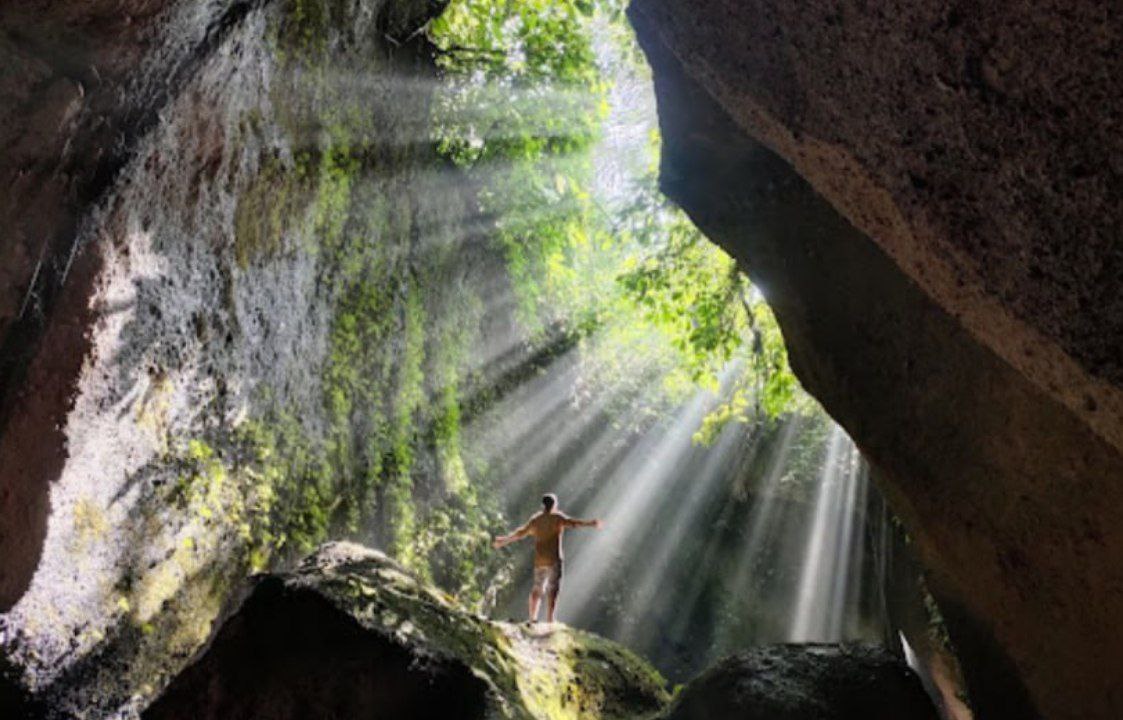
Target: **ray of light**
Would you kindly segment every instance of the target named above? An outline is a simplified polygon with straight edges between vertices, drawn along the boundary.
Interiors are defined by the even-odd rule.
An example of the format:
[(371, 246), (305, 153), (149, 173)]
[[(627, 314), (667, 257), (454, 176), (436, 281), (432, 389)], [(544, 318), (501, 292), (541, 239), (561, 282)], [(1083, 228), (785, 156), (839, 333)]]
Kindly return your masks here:
[(682, 464), (690, 448), (694, 432), (711, 406), (712, 397), (700, 393), (689, 400), (671, 420), (654, 432), (647, 433), (630, 451), (625, 459), (610, 477), (606, 477), (583, 512), (603, 516), (606, 524), (604, 529), (588, 537), (581, 545), (581, 561), (567, 577), (565, 605), (560, 606), (560, 617), (573, 616), (567, 608), (578, 610), (592, 598), (604, 577), (612, 571), (613, 564), (637, 540), (637, 536), (655, 516), (660, 503), (665, 500), (668, 486), (678, 480)]
[(865, 477), (860, 467), (856, 449), (840, 427), (835, 426), (831, 432), (813, 507), (814, 511), (807, 533), (789, 636), (791, 640), (799, 642), (840, 640), (846, 608), (844, 603), (851, 580), (851, 566), (856, 544), (862, 541), (862, 533), (856, 532), (854, 518)]
[(361, 98), (393, 95), (402, 104), (416, 103), (420, 112), (396, 114), (392, 126), (366, 122), (363, 112), (344, 118), (354, 125), (354, 141), (361, 142), (365, 137), (384, 145), (388, 136), (401, 145), (432, 142), (434, 118), (420, 110), (435, 105), (436, 121), (472, 131), (480, 141), (518, 137), (527, 134), (563, 137), (587, 131), (600, 96), (591, 89), (566, 84), (543, 82), (517, 87), (505, 82), (484, 83), (448, 78), (421, 78), (369, 72), (343, 66), (325, 68), (314, 76), (287, 75), (276, 85), (275, 94), (290, 108), (309, 108), (306, 116), (296, 113), (288, 120), (292, 131), (313, 141), (319, 137), (323, 123), (315, 110), (323, 105), (325, 98)]
[[(593, 400), (570, 412), (563, 408), (558, 408), (532, 426), (523, 426), (523, 430), (510, 431), (507, 435), (515, 440), (504, 445), (501, 452), (507, 459), (512, 470), (504, 482), (507, 489), (522, 488), (541, 483), (545, 477), (553, 477), (557, 474), (546, 470), (561, 464), (561, 457), (571, 456), (573, 442), (593, 424), (602, 419), (602, 414), (608, 405), (630, 392), (628, 388), (614, 388), (596, 395)], [(586, 449), (580, 449), (581, 455), (596, 459)], [(658, 380), (658, 375), (651, 374), (652, 380)]]
[[(697, 474), (681, 481), (689, 485), (685, 496), (675, 502), (675, 511), (669, 522), (648, 533), (643, 571), (633, 588), (630, 601), (642, 618), (644, 608), (650, 608), (663, 598), (658, 597), (671, 575), (669, 571), (682, 545), (682, 539), (689, 534), (705, 532), (707, 528), (697, 526), (701, 518), (699, 513), (721, 489), (728, 491), (729, 475), (728, 461), (737, 451), (744, 429), (733, 424), (724, 428), (717, 441), (711, 447), (698, 449), (695, 454), (703, 456), (702, 465)], [(631, 644), (640, 640), (639, 633), (649, 631), (643, 623), (630, 622), (625, 624), (618, 623), (614, 635)]]
[(782, 513), (778, 511), (779, 486), (789, 462), (793, 445), (804, 421), (799, 415), (786, 420), (779, 432), (779, 439), (768, 458), (765, 472), (757, 488), (753, 492), (754, 501), (747, 520), (748, 531), (745, 535), (745, 541), (739, 552), (739, 560), (728, 585), (735, 594), (741, 594), (750, 585), (750, 577), (755, 568), (760, 566), (760, 557), (764, 548), (769, 545), (768, 541), (776, 532), (778, 523), (782, 520)]

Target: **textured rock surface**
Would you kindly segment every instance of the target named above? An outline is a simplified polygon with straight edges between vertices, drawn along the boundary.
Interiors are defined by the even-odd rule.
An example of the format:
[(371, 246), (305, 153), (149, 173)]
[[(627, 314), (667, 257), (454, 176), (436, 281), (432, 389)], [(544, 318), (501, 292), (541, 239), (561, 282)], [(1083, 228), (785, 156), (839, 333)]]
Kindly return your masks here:
[(1123, 94), (1123, 79), (1113, 66), (1123, 50), (1123, 30), (1102, 3), (894, 3), (890, 5), (713, 0), (687, 5), (661, 0), (642, 0), (637, 6), (660, 27), (659, 35), (740, 126), (791, 163), (852, 224), (871, 238), (922, 290), (984, 344), (1118, 447), (1123, 447), (1123, 257), (1119, 203), (1123, 193), (1123, 137), (1113, 99)]
[(767, 647), (727, 658), (705, 672), (682, 689), (665, 716), (666, 720), (715, 720), (721, 718), (737, 718), (741, 720), (936, 720), (937, 715), (916, 676), (900, 659), (880, 648), (871, 646), (783, 645)]
[[(0, 569), (0, 609), (12, 606), (29, 585), (48, 532), (48, 513), (57, 506), (48, 488), (69, 470), (78, 398), (89, 393), (90, 357), (109, 363), (103, 330), (116, 331), (108, 316), (129, 314), (134, 292), (122, 287), (109, 299), (111, 276), (122, 286), (134, 281), (138, 307), (174, 294), (172, 318), (157, 314), (122, 324), (138, 343), (186, 350), (231, 332), (229, 317), (216, 327), (203, 314), (178, 329), (193, 302), (215, 305), (215, 291), (229, 300), (261, 255), (291, 255), (270, 268), (274, 279), (303, 271), (306, 282), (317, 268), (309, 258), (291, 258), (306, 212), (324, 219), (324, 202), (305, 202), (323, 188), (308, 167), (339, 146), (383, 145), (366, 159), (400, 170), (426, 117), (427, 84), (391, 87), (391, 66), (402, 79), (426, 74), (425, 42), (413, 31), (444, 6), (425, 0), (129, 0), (125, 2), (0, 2), (0, 59), (6, 70), (0, 84), (0, 139), (8, 150), (0, 159), (0, 180), (8, 190), (0, 204), (0, 221), (7, 230), (0, 252)], [(254, 353), (253, 346), (290, 343), (251, 310), (240, 320), (252, 338), (235, 331), (229, 351), (283, 374), (284, 361)], [(176, 375), (168, 362), (138, 348), (121, 354), (159, 379)], [(235, 214), (237, 196), (255, 189), (281, 205)], [(297, 296), (301, 311), (310, 304), (298, 290), (257, 288), (255, 302)], [(242, 233), (241, 246), (234, 249), (235, 223), (260, 229)], [(170, 273), (185, 277), (182, 285), (167, 287)], [(152, 260), (172, 248), (160, 266)], [(230, 390), (246, 387), (231, 377)], [(134, 248), (141, 250), (124, 269)]]
[(526, 626), (491, 622), (457, 608), (448, 597), (416, 581), (381, 554), (352, 544), (336, 543), (324, 547), (291, 574), (262, 578), (196, 661), (181, 674), (143, 715), (149, 719), (202, 718), (259, 719), (312, 717), (463, 718), (501, 717), (545, 720), (646, 718), (658, 712), (669, 699), (660, 677), (647, 664), (624, 649), (595, 636), (564, 627)]
[[(1103, 25), (1088, 4), (1061, 11), (982, 4), (937, 11), (937, 3), (881, 8), (798, 4), (640, 0), (630, 13), (655, 70), (664, 140), (663, 185), (708, 235), (735, 254), (776, 309), (798, 375), (880, 469), (887, 493), (917, 540), (960, 657), (978, 717), (1116, 718), (1123, 710), (1115, 678), (1123, 676), (1123, 652), (1116, 620), (1123, 611), (1123, 463), (1118, 395), (1119, 319), (1118, 171), (1109, 149), (1120, 140), (1102, 98), (1119, 96), (1096, 53), (1118, 44), (1118, 27)], [(1085, 54), (1056, 65), (1054, 48), (1033, 33), (1086, 38)], [(1001, 73), (987, 63), (990, 49), (1010, 65)]]
[[(6, 31), (0, 43), (0, 59), (7, 71), (0, 83), (0, 138), (6, 150), (0, 161), (0, 179), (6, 190), (0, 209), (0, 221), (6, 229), (0, 258), (0, 441), (3, 470), (0, 489), (0, 608), (10, 607), (26, 587), (35, 568), (46, 529), (48, 483), (60, 473), (65, 446), (64, 423), (75, 379), (89, 345), (86, 330), (91, 320), (86, 300), (98, 266), (97, 258), (79, 252), (79, 231), (84, 215), (124, 165), (143, 131), (152, 125), (155, 111), (167, 101), (168, 78), (179, 84), (192, 65), (193, 49), (207, 46), (208, 26), (169, 2), (138, 0), (131, 2), (8, 2), (0, 5), (0, 22)], [(218, 29), (226, 8), (216, 8), (214, 30)]]
[[(37, 229), (28, 243), (60, 234), (61, 249), (48, 248), (42, 271), (53, 278), (50, 292), (25, 278), (28, 313), (1, 330), (23, 355), (3, 354), (12, 391), (0, 436), (0, 608), (19, 600), (0, 620), (0, 649), (43, 703), (60, 716), (105, 716), (134, 710), (192, 655), (240, 578), (306, 552), (330, 532), (408, 547), (416, 498), (439, 498), (441, 508), (463, 508), (464, 481), (455, 422), (439, 415), (458, 394), (483, 309), (472, 289), (504, 292), (504, 279), (463, 223), (473, 199), (428, 142), (434, 65), (421, 26), (441, 3), (370, 0), (286, 0), (282, 1), (148, 3), (151, 14), (121, 15), (131, 4), (3, 4), (12, 32), (0, 50), (22, 58), (54, 57), (38, 36), (98, 67), (105, 85), (87, 85), (85, 113), (113, 106), (109, 166), (95, 163), (97, 141), (67, 125), (61, 160), (47, 138), (17, 133), (55, 128), (54, 120), (29, 120), (16, 105), (0, 104), (9, 115), (1, 130), (20, 150), (0, 159), (8, 164), (35, 145), (31, 185), (44, 182), (43, 208), (27, 199), (6, 208), (27, 223), (69, 218), (67, 229)], [(48, 176), (78, 183), (50, 197)], [(28, 87), (26, 112), (42, 100), (38, 88)], [(486, 533), (465, 523), (478, 545), (486, 546)], [(70, 172), (65, 164), (90, 162), (98, 168)], [(486, 321), (502, 327), (502, 312)]]

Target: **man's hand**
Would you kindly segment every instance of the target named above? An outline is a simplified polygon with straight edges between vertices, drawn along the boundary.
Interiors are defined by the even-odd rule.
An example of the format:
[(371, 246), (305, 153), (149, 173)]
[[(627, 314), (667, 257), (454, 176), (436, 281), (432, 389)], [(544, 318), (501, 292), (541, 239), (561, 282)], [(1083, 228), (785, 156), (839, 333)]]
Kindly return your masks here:
[(598, 530), (602, 528), (604, 524), (602, 520), (600, 519), (595, 519), (592, 524), (594, 528)]
[(499, 549), (505, 546), (509, 542), (509, 538), (506, 536), (496, 536), (493, 541), (492, 545), (494, 549)]

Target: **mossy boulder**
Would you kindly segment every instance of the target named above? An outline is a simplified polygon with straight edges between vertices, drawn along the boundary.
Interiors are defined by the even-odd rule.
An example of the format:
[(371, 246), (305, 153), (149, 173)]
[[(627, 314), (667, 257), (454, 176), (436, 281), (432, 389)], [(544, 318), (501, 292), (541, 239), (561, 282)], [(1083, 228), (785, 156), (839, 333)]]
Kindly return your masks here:
[(331, 543), (319, 549), (290, 574), (260, 576), (243, 601), (192, 665), (179, 675), (143, 716), (147, 719), (336, 717), (577, 719), (642, 718), (656, 715), (669, 701), (663, 678), (645, 662), (622, 647), (591, 634), (561, 626), (530, 626), (491, 621), (460, 608), (455, 599), (416, 579), (382, 553), (350, 543)]

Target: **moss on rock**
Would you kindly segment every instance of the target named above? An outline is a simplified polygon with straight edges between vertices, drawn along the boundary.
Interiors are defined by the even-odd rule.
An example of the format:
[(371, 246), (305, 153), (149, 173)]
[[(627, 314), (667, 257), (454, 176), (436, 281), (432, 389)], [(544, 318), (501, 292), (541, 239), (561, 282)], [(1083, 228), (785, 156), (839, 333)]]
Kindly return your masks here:
[[(383, 554), (352, 543), (331, 543), (322, 547), (290, 574), (262, 576), (243, 604), (195, 664), (182, 673), (144, 716), (150, 718), (239, 716), (272, 717), (277, 711), (277, 671), (307, 678), (320, 673), (350, 673), (349, 687), (334, 689), (331, 702), (349, 703), (392, 702), (411, 717), (427, 717), (455, 700), (468, 716), (547, 720), (583, 720), (651, 717), (670, 701), (663, 678), (644, 661), (622, 647), (594, 635), (562, 626), (534, 627), (492, 621), (462, 609), (452, 597), (423, 582)], [(259, 649), (263, 637), (274, 647), (258, 673), (232, 679), (228, 667), (233, 658)], [(311, 683), (306, 694), (287, 686), (285, 700), (305, 707), (327, 701), (318, 683)], [(332, 637), (313, 653), (297, 641), (304, 625)], [(393, 699), (354, 695), (357, 685), (385, 687), (388, 677), (396, 678)], [(347, 662), (346, 657), (362, 658), (363, 670)], [(414, 687), (431, 687), (433, 691), (410, 695)], [(284, 642), (291, 625), (294, 645)], [(324, 663), (341, 667), (324, 669)]]

